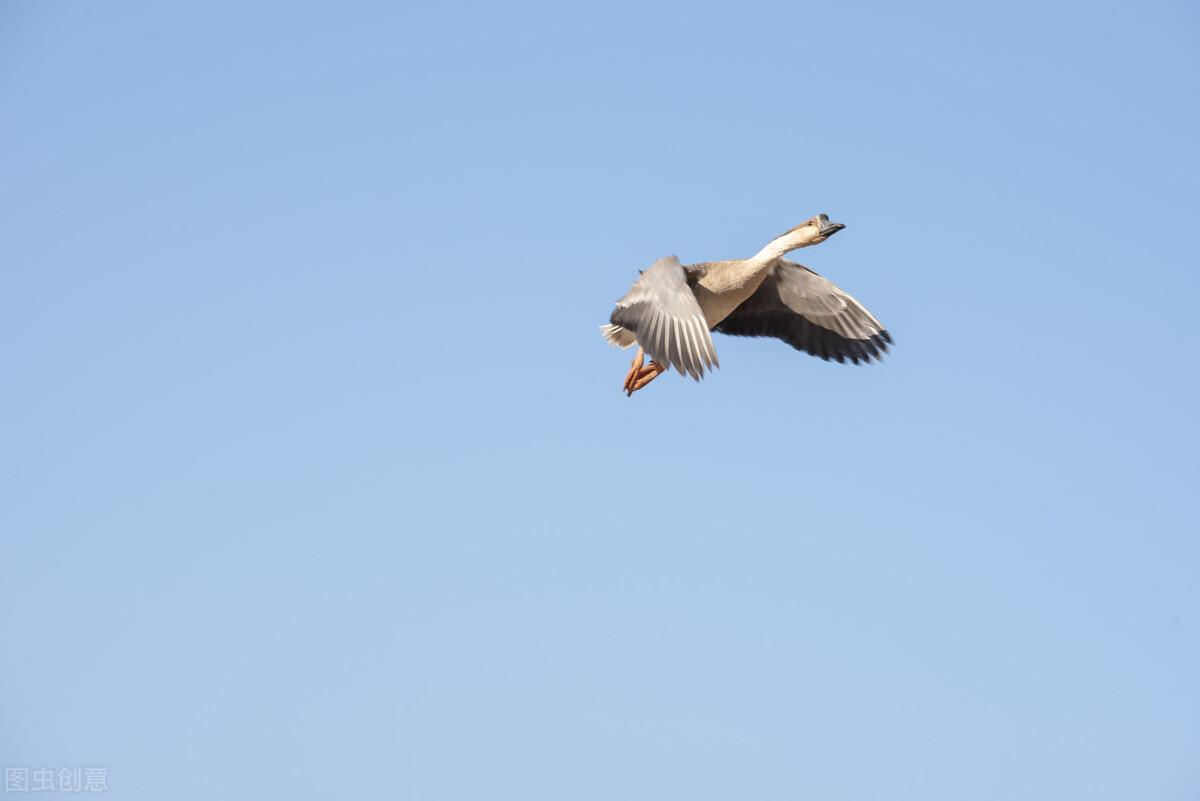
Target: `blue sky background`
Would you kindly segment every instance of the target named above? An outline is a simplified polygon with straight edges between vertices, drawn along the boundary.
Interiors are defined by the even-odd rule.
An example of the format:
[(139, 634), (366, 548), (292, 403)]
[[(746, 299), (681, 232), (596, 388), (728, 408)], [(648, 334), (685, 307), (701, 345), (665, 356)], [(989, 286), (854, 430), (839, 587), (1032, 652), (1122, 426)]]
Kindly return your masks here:
[[(1200, 14), (1193, 3), (813, 4), (462, 4), (6, 0), (0, 4), (0, 759), (7, 766), (107, 766), (114, 798), (667, 799), (1196, 799), (1200, 793), (1200, 557), (1196, 308), (1200, 163)], [(849, 227), (800, 258), (859, 297), (895, 333), (897, 348), (882, 366), (829, 365), (771, 341), (717, 338), (723, 368), (700, 386), (671, 375), (629, 400), (618, 391), (630, 357), (605, 345), (595, 330), (642, 266), (673, 252), (687, 262), (742, 256), (820, 210)]]

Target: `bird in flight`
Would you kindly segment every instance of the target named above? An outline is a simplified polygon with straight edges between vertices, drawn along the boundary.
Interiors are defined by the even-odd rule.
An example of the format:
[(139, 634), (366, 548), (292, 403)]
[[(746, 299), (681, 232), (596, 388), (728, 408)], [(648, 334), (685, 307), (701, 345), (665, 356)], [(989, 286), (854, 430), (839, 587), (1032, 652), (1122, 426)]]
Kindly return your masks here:
[(622, 387), (629, 397), (672, 367), (696, 380), (719, 365), (710, 330), (736, 336), (774, 337), (824, 360), (863, 362), (880, 359), (893, 338), (867, 309), (837, 286), (806, 267), (781, 257), (794, 250), (822, 243), (845, 227), (820, 213), (772, 240), (752, 258), (682, 265), (675, 255), (659, 259), (646, 269), (616, 305), (609, 323), (601, 326), (601, 333), (610, 344), (624, 349), (636, 344), (638, 350)]

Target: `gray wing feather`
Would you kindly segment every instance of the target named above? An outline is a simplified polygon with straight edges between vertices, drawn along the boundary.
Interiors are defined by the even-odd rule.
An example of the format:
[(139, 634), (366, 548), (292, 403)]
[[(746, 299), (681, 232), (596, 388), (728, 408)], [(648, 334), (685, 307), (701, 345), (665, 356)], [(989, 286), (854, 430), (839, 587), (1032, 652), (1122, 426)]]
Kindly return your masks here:
[(780, 298), (786, 306), (814, 323), (850, 339), (869, 339), (885, 332), (884, 326), (860, 303), (832, 282), (800, 264), (781, 259), (778, 266), (774, 271)]
[(688, 283), (688, 274), (677, 258), (670, 256), (657, 261), (644, 271), (625, 296), (618, 301), (611, 317), (611, 323), (633, 332), (639, 344), (653, 360), (699, 380), (705, 372), (719, 366), (716, 354), (704, 315)]
[(796, 348), (825, 359), (850, 360), (855, 363), (880, 358), (892, 341), (891, 335), (875, 317), (855, 299), (828, 280), (799, 264), (780, 259), (756, 292), (715, 327), (719, 332), (741, 336), (765, 336), (779, 338)]

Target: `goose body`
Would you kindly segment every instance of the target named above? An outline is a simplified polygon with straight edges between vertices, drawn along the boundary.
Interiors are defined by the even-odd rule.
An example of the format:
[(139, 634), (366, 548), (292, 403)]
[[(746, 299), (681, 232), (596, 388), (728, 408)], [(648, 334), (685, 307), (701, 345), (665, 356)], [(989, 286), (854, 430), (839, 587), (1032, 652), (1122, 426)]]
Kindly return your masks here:
[[(639, 350), (623, 387), (631, 395), (670, 367), (697, 380), (719, 365), (710, 332), (714, 330), (730, 335), (773, 337), (826, 360), (865, 362), (882, 357), (892, 336), (868, 310), (836, 285), (800, 264), (782, 258), (787, 252), (823, 242), (845, 226), (830, 222), (827, 215), (820, 214), (774, 239), (752, 258), (682, 265), (674, 255), (654, 262), (616, 304), (609, 323), (601, 327), (602, 335), (613, 345), (624, 348), (637, 344)], [(649, 367), (643, 366), (646, 354), (652, 359)]]

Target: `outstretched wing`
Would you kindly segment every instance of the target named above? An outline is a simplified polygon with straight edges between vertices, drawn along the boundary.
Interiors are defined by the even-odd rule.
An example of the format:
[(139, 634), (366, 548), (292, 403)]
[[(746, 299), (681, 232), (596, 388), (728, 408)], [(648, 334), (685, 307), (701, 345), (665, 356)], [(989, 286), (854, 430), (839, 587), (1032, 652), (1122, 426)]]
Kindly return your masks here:
[(676, 369), (681, 375), (686, 373), (698, 381), (706, 371), (719, 366), (705, 317), (688, 283), (685, 269), (674, 255), (658, 260), (644, 271), (625, 296), (618, 301), (610, 322), (633, 333), (639, 344), (654, 361)]
[(848, 358), (855, 364), (881, 358), (893, 339), (880, 322), (863, 306), (833, 283), (800, 264), (780, 259), (754, 294), (717, 325), (715, 331), (738, 336), (761, 336), (778, 338), (798, 349), (827, 360), (843, 362)]

